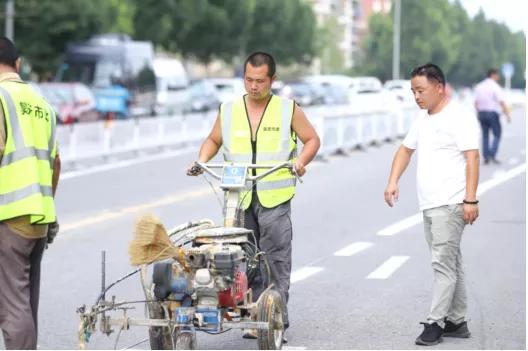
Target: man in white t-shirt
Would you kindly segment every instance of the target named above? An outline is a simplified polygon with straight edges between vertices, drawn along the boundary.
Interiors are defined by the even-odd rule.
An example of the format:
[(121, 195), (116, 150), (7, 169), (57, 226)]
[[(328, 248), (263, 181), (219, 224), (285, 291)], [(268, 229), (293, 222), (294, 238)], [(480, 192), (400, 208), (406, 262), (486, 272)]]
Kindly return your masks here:
[(465, 224), (473, 224), (479, 215), (478, 204), (476, 197), (479, 173), (479, 141), (480, 129), (476, 118), (473, 113), (456, 102), (450, 100), (446, 94), (446, 84), (444, 76), (440, 68), (433, 64), (426, 64), (413, 70), (411, 74), (411, 86), (416, 102), (423, 111), (413, 124), (408, 134), (395, 154), (387, 187), (384, 194), (386, 203), (392, 207), (399, 196), (398, 181), (408, 165), (414, 151), (418, 149), (417, 176), (417, 189), (420, 209), (423, 213), (425, 236), (431, 252), (434, 275), (432, 307), (424, 325), (424, 330), (416, 340), (416, 344), (427, 346), (438, 344), (444, 336), (467, 338), (470, 334), (465, 320), (467, 308), (460, 242)]
[[(510, 112), (505, 102), (503, 90), (498, 83), (500, 78), (499, 73), (496, 69), (490, 69), (486, 79), (479, 83), (475, 88), (475, 106), (478, 112), (478, 116), (482, 130), (482, 152), (484, 159), (484, 164), (491, 162), (498, 164), (500, 163), (496, 157), (501, 136), (501, 130), (500, 115), (501, 111), (504, 113), (509, 123), (511, 120)], [(493, 141), (490, 146), (489, 133), (490, 129), (493, 135)]]

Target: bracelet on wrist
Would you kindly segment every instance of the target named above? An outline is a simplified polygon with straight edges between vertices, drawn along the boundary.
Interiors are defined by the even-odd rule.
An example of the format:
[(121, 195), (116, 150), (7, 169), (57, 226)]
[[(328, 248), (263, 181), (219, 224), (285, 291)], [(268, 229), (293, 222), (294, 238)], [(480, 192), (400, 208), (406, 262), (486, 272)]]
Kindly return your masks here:
[(479, 202), (478, 200), (472, 201), (468, 201), (464, 199), (463, 202), (465, 204), (473, 205), (477, 205)]

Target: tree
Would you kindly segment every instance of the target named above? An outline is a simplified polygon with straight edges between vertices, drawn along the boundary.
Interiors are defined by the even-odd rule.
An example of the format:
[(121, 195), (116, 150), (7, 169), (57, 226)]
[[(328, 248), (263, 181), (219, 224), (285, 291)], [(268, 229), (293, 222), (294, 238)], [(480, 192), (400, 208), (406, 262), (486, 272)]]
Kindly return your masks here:
[[(406, 0), (402, 2), (401, 41), (400, 67), (402, 72), (407, 72), (406, 77), (412, 68), (427, 62), (436, 63), (443, 69), (449, 82), (456, 85), (470, 86), (482, 79), (490, 67), (500, 68), (504, 62), (513, 62), (516, 73), (511, 81), (514, 87), (523, 87), (525, 83), (524, 77), (525, 67), (525, 37), (522, 32), (514, 34), (504, 25), (487, 19), (482, 11), (470, 20), (458, 0), (451, 4), (448, 0)], [(363, 43), (365, 55), (357, 71), (386, 79), (390, 77), (392, 50), (392, 16), (376, 14), (369, 19), (369, 34)]]
[(200, 61), (207, 64), (214, 58), (219, 58), (229, 62), (240, 53), (240, 48), (244, 46), (250, 15), (250, 5), (246, 2), (241, 2), (237, 0), (210, 0), (202, 16), (192, 27), (187, 34), (180, 39), (179, 46), (183, 54), (188, 57), (195, 57)]
[(285, 65), (291, 64), (295, 62), (300, 63), (309, 63), (313, 57), (315, 50), (315, 16), (310, 5), (299, 0), (291, 0), (287, 1), (277, 0), (269, 0), (265, 1), (257, 1), (252, 16), (251, 26), (249, 30), (247, 44), (247, 52), (258, 51), (266, 51), (273, 55), (280, 64)]
[(147, 40), (151, 41), (156, 45), (170, 51), (177, 51), (181, 50), (181, 43), (187, 36), (192, 29), (201, 19), (206, 11), (208, 4), (208, 0), (131, 0), (136, 9), (133, 19), (133, 23), (135, 30), (134, 38), (141, 40)]
[(318, 56), (321, 60), (322, 73), (338, 73), (342, 71), (344, 67), (344, 56), (338, 45), (338, 43), (342, 40), (343, 32), (343, 26), (338, 23), (337, 19), (330, 17), (323, 23), (316, 33), (316, 42), (315, 49)]
[[(84, 40), (95, 34), (107, 32), (111, 29), (123, 32), (131, 29), (129, 24), (125, 21), (116, 21), (117, 18), (123, 18), (127, 13), (118, 14), (126, 8), (116, 0), (109, 1), (105, 0), (57, 0), (53, 1), (33, 0), (15, 1), (15, 42), (21, 54), (29, 62), (36, 73), (41, 75), (54, 73), (61, 60), (66, 47), (69, 42)], [(1, 25), (5, 25), (3, 19)]]
[(392, 55), (393, 45), (392, 41), (393, 31), (393, 24), (392, 17), (380, 14), (374, 14), (369, 19), (369, 34), (363, 44), (364, 56), (360, 58), (360, 67), (356, 70), (361, 74), (376, 76), (382, 80), (387, 80), (392, 78)]

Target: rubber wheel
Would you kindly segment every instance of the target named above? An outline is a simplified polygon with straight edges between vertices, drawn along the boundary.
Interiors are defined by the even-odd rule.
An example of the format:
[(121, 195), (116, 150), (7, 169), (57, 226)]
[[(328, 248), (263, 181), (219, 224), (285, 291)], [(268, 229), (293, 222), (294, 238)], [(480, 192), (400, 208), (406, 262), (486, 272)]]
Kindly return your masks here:
[(179, 330), (175, 330), (173, 337), (174, 343), (174, 349), (177, 350), (194, 350), (197, 348), (197, 344), (196, 337), (195, 333), (190, 331), (185, 331), (183, 332)]
[[(151, 350), (169, 350), (173, 349), (173, 343), (171, 335), (170, 327), (161, 327), (158, 326), (154, 327), (149, 327), (149, 338)], [(147, 303), (149, 315), (150, 319), (164, 319), (165, 315), (164, 311), (160, 304), (156, 302)]]
[(260, 350), (281, 350), (284, 331), (283, 320), (283, 307), (280, 295), (276, 290), (269, 290), (261, 295), (257, 308), (258, 308), (257, 319), (260, 322), (265, 322), (269, 325), (269, 330), (257, 329), (258, 346)]

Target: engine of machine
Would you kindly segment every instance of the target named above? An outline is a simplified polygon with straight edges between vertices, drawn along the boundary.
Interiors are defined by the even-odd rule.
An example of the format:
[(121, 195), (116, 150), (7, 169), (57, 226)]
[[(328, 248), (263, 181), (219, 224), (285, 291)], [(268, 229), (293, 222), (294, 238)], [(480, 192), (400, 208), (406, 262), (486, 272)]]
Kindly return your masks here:
[(239, 245), (211, 244), (205, 244), (198, 247), (193, 247), (186, 250), (186, 261), (190, 272), (185, 271), (178, 262), (163, 262), (155, 264), (153, 278), (155, 296), (159, 299), (166, 299), (170, 297), (175, 300), (182, 302), (182, 306), (190, 304), (194, 300), (193, 305), (215, 307), (219, 305), (223, 307), (234, 307), (242, 301), (247, 290), (247, 280), (245, 272), (245, 264), (246, 258), (245, 253)]

